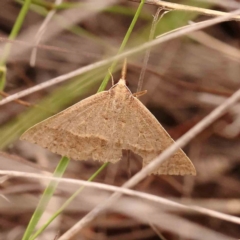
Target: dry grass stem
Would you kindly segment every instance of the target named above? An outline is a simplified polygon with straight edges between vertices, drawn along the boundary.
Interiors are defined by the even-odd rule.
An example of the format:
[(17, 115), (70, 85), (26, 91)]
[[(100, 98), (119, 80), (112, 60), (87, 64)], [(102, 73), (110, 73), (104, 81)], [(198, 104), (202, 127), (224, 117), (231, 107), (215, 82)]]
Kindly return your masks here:
[(167, 206), (170, 211), (174, 209), (181, 212), (192, 211), (206, 215), (210, 217), (213, 217), (230, 222), (235, 223), (240, 225), (240, 218), (227, 214), (218, 212), (213, 210), (197, 206), (189, 206), (172, 201), (164, 198), (146, 193), (141, 192), (121, 187), (118, 187), (101, 183), (84, 181), (85, 180), (80, 180), (65, 178), (56, 178), (40, 174), (24, 172), (12, 171), (0, 170), (0, 174), (8, 177), (12, 177), (31, 178), (37, 179), (54, 180), (58, 182), (78, 185), (81, 186), (86, 186), (86, 187), (115, 192), (141, 198), (141, 199), (148, 200), (154, 203), (154, 202), (163, 206), (163, 209), (165, 209), (164, 206)]
[[(163, 8), (167, 10), (180, 10), (190, 12), (196, 12), (200, 14), (217, 17), (218, 16), (225, 16), (229, 13), (214, 10), (197, 7), (186, 5), (175, 3), (167, 2), (159, 0), (146, 0), (146, 4), (150, 4), (158, 6)], [(233, 16), (228, 20), (235, 20), (239, 21), (240, 20), (240, 16)], [(139, 2), (139, 0), (138, 0), (132, 0), (130, 1)]]
[[(81, 11), (77, 8), (66, 10), (61, 13), (61, 17), (66, 20), (62, 24), (57, 24), (56, 21), (51, 21), (49, 22), (47, 30), (41, 39), (41, 42), (47, 42), (60, 33), (64, 30), (69, 28), (74, 25), (91, 16), (93, 16), (108, 7), (119, 1), (117, 0), (99, 1), (97, 3), (93, 0), (91, 0), (86, 3)], [(15, 58), (20, 57), (30, 50), (34, 47), (34, 39), (33, 37), (36, 33), (36, 29), (39, 29), (42, 25), (42, 23), (33, 25), (21, 34), (19, 36), (17, 40), (24, 42), (32, 43), (30, 45), (26, 45), (16, 49), (12, 51), (10, 57), (9, 55), (8, 61), (14, 60)], [(0, 47), (1, 50), (6, 44), (2, 44)]]
[(22, 91), (12, 95), (0, 101), (0, 106), (17, 99), (28, 95), (43, 89), (49, 87), (67, 80), (71, 78), (87, 72), (97, 68), (102, 67), (116, 60), (124, 58), (142, 51), (151, 47), (155, 46), (159, 44), (179, 37), (192, 32), (198, 30), (214, 25), (218, 23), (226, 21), (239, 14), (240, 14), (239, 8), (238, 10), (226, 14), (226, 15), (222, 16), (196, 24), (191, 25), (186, 28), (175, 31), (170, 34), (165, 35), (160, 38), (154, 40), (144, 44), (139, 47), (134, 48), (126, 52), (110, 58), (89, 65), (60, 76), (49, 80), (48, 81)]
[[(142, 91), (142, 87), (146, 70), (150, 55), (151, 49), (150, 47), (148, 50), (147, 48), (145, 55), (144, 54), (143, 65), (140, 74), (139, 80), (138, 83), (137, 92), (138, 92)], [(165, 12), (162, 8), (158, 8), (153, 18), (153, 19), (149, 36), (149, 41), (153, 40), (154, 38), (156, 26), (159, 20), (169, 11)], [(161, 16), (160, 14), (161, 12), (162, 11), (163, 11), (162, 13)], [(159, 14), (160, 16), (160, 19), (159, 18)]]
[[(56, 13), (56, 9), (52, 9), (54, 10), (49, 11), (47, 15), (39, 29), (35, 36), (34, 47), (31, 54), (30, 60), (30, 64), (33, 68), (35, 65), (37, 53), (37, 50), (36, 46), (40, 43), (41, 39), (47, 28), (47, 26), (55, 14)], [(56, 6), (61, 4), (62, 2), (62, 0), (55, 0), (55, 3), (54, 3)]]
[(202, 31), (198, 31), (194, 33), (187, 35), (192, 39), (206, 46), (222, 53), (228, 57), (229, 58), (240, 63), (240, 50), (219, 40)]
[(234, 0), (197, 0), (195, 1), (202, 2), (217, 4), (218, 6), (227, 7), (225, 8), (230, 8), (235, 9), (233, 8), (238, 8), (240, 7), (240, 3), (239, 3)]

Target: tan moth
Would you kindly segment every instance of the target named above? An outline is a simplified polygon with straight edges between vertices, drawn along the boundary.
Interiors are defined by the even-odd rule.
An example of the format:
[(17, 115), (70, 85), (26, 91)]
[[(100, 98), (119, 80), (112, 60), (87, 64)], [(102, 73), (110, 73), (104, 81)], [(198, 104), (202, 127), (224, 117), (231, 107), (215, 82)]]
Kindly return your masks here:
[[(143, 158), (143, 166), (146, 165), (174, 142), (165, 130), (151, 113), (131, 92), (126, 85), (124, 74), (125, 70), (123, 67), (123, 75), (117, 84), (113, 85), (109, 90), (98, 93), (83, 100), (61, 112), (33, 126), (22, 135), (21, 139), (37, 144), (48, 149), (52, 152), (77, 160), (85, 160), (90, 159), (114, 163), (118, 162), (122, 156), (122, 150), (130, 150)], [(172, 157), (162, 163), (159, 168), (151, 173), (155, 174), (186, 175), (196, 175), (196, 171), (191, 161), (180, 148)]]

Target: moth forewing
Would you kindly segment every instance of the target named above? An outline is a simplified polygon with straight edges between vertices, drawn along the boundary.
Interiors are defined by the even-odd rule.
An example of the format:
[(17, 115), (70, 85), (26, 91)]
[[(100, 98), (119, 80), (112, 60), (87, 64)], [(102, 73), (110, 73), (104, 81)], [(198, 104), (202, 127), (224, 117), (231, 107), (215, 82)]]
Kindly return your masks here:
[[(110, 90), (99, 93), (87, 98), (59, 113), (37, 124), (28, 130), (22, 135), (21, 139), (34, 143), (46, 148), (55, 153), (72, 158), (76, 160), (85, 160), (90, 159), (114, 163), (121, 159), (123, 149), (130, 150), (139, 155), (143, 158), (143, 167), (151, 161), (174, 142), (168, 134), (146, 107), (135, 97), (127, 87), (124, 79), (120, 79)], [(196, 171), (192, 163), (183, 151), (180, 148), (172, 157), (162, 163), (157, 169), (152, 172), (154, 174), (195, 175)]]

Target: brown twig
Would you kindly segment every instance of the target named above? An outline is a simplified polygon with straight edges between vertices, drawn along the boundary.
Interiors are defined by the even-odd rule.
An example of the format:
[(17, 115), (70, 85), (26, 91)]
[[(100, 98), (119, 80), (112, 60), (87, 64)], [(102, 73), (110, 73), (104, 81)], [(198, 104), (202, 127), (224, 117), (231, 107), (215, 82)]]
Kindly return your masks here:
[[(34, 106), (30, 103), (19, 99), (15, 99), (14, 102), (19, 103), (19, 104), (24, 106), (27, 107)], [(4, 97), (8, 97), (10, 95), (6, 93), (5, 92), (0, 90), (0, 95)]]

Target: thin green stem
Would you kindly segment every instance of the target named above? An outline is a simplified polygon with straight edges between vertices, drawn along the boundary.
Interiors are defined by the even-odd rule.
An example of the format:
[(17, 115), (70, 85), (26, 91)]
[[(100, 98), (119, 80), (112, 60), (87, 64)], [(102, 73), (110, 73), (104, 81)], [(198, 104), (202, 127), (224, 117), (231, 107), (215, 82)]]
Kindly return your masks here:
[[(141, 0), (141, 3), (140, 3), (132, 21), (125, 36), (121, 45), (119, 49), (117, 54), (123, 53), (122, 52), (125, 47), (127, 43), (135, 25), (143, 7), (145, 2), (145, 0)], [(98, 90), (99, 92), (104, 90), (105, 89), (110, 78), (111, 77), (109, 73), (107, 73), (103, 81)], [(109, 69), (109, 72), (113, 72), (115, 67), (117, 63), (117, 60), (113, 62)]]
[[(37, 238), (47, 227), (56, 217), (62, 213), (62, 212), (74, 199), (76, 197), (83, 191), (84, 187), (83, 185), (82, 187), (77, 190), (60, 208), (56, 211), (44, 225), (29, 239), (32, 240), (33, 240)], [(100, 172), (106, 168), (109, 163), (108, 162), (104, 164), (87, 180), (89, 181), (93, 181)]]
[[(22, 26), (24, 20), (28, 11), (32, 0), (25, 0), (23, 5), (17, 18), (11, 32), (9, 36), (9, 40), (14, 40), (17, 36)], [(4, 65), (7, 58), (10, 52), (11, 47), (11, 43), (7, 43), (5, 46), (1, 59), (0, 66)]]
[[(30, 221), (22, 239), (23, 240), (29, 240), (29, 239), (37, 224), (45, 210), (48, 204), (54, 193), (56, 188), (57, 188), (58, 182), (54, 181), (51, 181), (45, 190), (33, 215)], [(54, 172), (53, 176), (56, 177), (62, 177), (62, 176), (64, 173), (69, 162), (69, 160), (67, 157), (63, 157), (59, 163), (57, 167)]]
[[(23, 5), (17, 18), (9, 36), (9, 40), (11, 40), (15, 39), (19, 32), (21, 28), (26, 15), (28, 11), (29, 7), (31, 3), (31, 0), (26, 0)], [(5, 86), (6, 82), (6, 69), (5, 65), (11, 49), (11, 43), (6, 43), (5, 47), (4, 47), (2, 55), (0, 59), (0, 90), (3, 90)]]
[[(0, 66), (0, 90), (3, 90), (5, 86), (6, 78), (6, 66)], [(1, 95), (0, 97), (1, 99)]]

